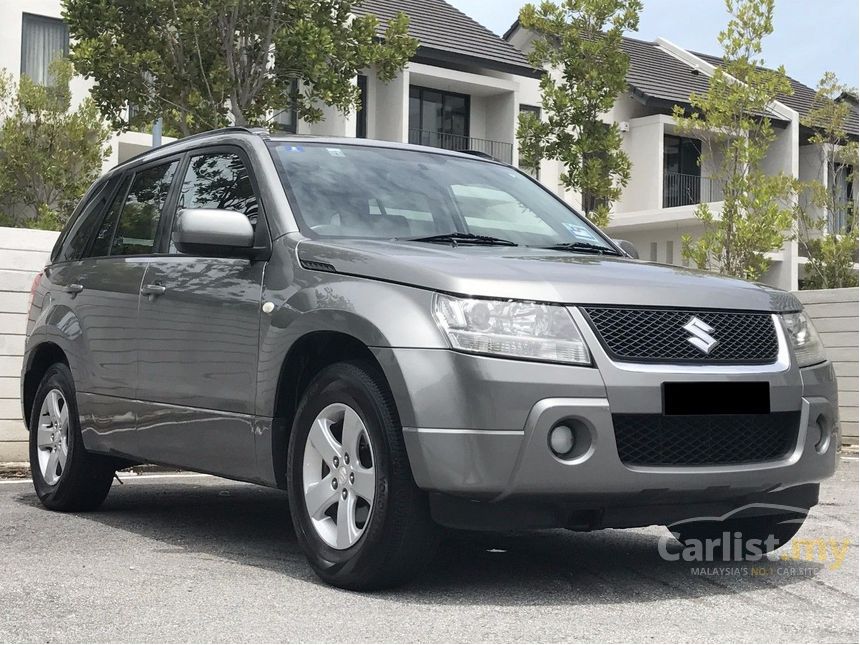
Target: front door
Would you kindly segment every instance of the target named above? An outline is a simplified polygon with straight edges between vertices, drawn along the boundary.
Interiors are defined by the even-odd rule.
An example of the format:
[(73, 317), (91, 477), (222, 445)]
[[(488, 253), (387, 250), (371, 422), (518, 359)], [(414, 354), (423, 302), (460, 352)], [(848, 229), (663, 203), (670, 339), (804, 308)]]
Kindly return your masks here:
[[(166, 254), (156, 257), (148, 266), (144, 279), (139, 318), (139, 390), (142, 408), (138, 428), (141, 456), (152, 461), (243, 479), (255, 479), (254, 416), (262, 283), (265, 263), (246, 259), (185, 255), (178, 252), (169, 239), (164, 240)], [(269, 236), (246, 160), (238, 150), (220, 148), (191, 155), (183, 166), (183, 178), (174, 213), (186, 208), (232, 209), (248, 216), (260, 236)]]

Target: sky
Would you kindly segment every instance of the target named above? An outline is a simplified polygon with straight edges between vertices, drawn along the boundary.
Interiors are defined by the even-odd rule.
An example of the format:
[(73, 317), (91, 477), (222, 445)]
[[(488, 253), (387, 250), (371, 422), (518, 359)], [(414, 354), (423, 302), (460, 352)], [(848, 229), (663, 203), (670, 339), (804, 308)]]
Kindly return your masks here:
[[(812, 87), (825, 71), (834, 71), (843, 84), (858, 88), (858, 0), (776, 0), (774, 31), (763, 43), (763, 55), (768, 66), (784, 65), (788, 75)], [(688, 50), (719, 55), (718, 33), (724, 28), (728, 18), (723, 0), (643, 0), (644, 8), (640, 16), (639, 30), (630, 36), (650, 41), (662, 37)], [(514, 21), (526, 0), (446, 0), (499, 35), (504, 33)]]

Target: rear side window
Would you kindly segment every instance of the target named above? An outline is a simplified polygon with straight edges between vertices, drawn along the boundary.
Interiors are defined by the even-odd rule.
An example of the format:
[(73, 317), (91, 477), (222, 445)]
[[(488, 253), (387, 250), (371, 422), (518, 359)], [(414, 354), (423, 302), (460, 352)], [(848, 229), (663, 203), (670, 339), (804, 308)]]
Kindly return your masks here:
[(61, 249), (53, 261), (58, 262), (74, 261), (82, 257), (91, 238), (101, 222), (111, 190), (116, 183), (112, 181), (107, 183), (103, 182), (83, 206), (70, 228), (64, 239)]
[(109, 253), (115, 227), (127, 194), (129, 185), (131, 180), (131, 176), (125, 176), (112, 201), (97, 230), (89, 253), (89, 257), (100, 257), (107, 256)]
[(170, 163), (152, 167), (136, 172), (119, 216), (119, 220), (108, 255), (114, 256), (141, 255), (154, 253), (156, 235), (162, 212), (170, 187), (178, 165), (178, 160)]

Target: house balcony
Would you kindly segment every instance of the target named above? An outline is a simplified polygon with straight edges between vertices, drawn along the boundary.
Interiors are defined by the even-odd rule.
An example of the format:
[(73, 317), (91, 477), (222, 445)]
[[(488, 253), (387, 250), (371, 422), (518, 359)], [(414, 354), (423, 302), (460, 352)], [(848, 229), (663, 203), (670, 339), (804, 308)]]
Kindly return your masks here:
[(663, 208), (671, 208), (723, 201), (724, 182), (711, 178), (698, 175), (673, 172), (664, 172), (663, 179)]
[(475, 151), (483, 153), (501, 162), (509, 164), (513, 163), (513, 144), (506, 142), (439, 132), (409, 128), (409, 143), (456, 151)]

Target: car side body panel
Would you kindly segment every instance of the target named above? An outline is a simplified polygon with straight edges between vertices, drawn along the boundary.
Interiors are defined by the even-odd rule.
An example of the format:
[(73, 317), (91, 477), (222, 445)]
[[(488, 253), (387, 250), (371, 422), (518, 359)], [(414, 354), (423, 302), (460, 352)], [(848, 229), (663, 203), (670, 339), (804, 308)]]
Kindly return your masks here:
[[(47, 303), (39, 323), (44, 326), (44, 339), (58, 346), (68, 359), (75, 381), (84, 442), (88, 449), (126, 455), (137, 455), (138, 447), (135, 429), (138, 407), (136, 403), (137, 365), (137, 312), (140, 287), (149, 258), (90, 259), (60, 264), (47, 268), (43, 278)], [(67, 289), (76, 289), (75, 284), (84, 288), (78, 293)]]

